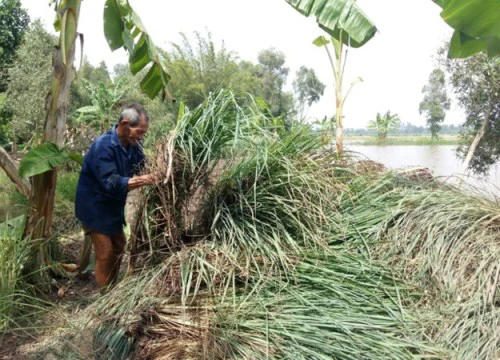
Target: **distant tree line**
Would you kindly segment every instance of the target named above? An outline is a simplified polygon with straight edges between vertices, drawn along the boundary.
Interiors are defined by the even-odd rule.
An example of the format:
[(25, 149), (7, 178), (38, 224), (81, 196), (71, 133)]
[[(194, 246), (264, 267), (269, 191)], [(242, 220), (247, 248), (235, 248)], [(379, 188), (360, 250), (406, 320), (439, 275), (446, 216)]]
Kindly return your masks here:
[[(431, 135), (431, 130), (426, 126), (419, 126), (409, 123), (401, 123), (398, 129), (392, 129), (388, 130), (388, 135)], [(377, 129), (359, 128), (347, 128), (344, 132), (348, 135), (370, 135), (377, 136)], [(441, 125), (440, 134), (459, 134), (462, 128), (462, 125), (444, 124)]]

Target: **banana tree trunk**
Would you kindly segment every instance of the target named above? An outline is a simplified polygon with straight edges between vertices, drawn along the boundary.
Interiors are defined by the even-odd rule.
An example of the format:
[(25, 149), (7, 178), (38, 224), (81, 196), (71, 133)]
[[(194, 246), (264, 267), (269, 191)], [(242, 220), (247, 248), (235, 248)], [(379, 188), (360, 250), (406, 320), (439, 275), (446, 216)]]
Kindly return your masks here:
[(480, 128), (471, 144), (469, 148), (462, 167), (462, 173), (466, 173), (468, 170), (474, 154), (479, 143), (482, 138), (486, 132), (492, 109), (490, 107), (484, 114), (484, 118)]
[[(342, 79), (341, 75), (338, 75), (336, 83), (336, 152), (341, 155), (343, 151), (343, 127), (342, 114), (343, 110), (342, 99)], [(339, 64), (339, 69), (342, 62), (340, 57)]]
[[(75, 70), (73, 66), (77, 34), (77, 26), (81, 0), (68, 0), (62, 9), (58, 9), (61, 21), (61, 27), (59, 43), (55, 48), (53, 58), (53, 72), (51, 88), (46, 98), (46, 107), (47, 111), (45, 120), (43, 142), (50, 141), (62, 147), (64, 141), (64, 132), (67, 115), (67, 107), (70, 87), (75, 77)], [(42, 241), (50, 238), (57, 172), (53, 170), (32, 177), (32, 190), (29, 202), (28, 215), (24, 235)]]
[(17, 190), (28, 198), (30, 196), (31, 188), (30, 184), (26, 181), (18, 176), (18, 171), (17, 167), (12, 159), (8, 154), (3, 147), (0, 146), (0, 166), (11, 180), (14, 184)]

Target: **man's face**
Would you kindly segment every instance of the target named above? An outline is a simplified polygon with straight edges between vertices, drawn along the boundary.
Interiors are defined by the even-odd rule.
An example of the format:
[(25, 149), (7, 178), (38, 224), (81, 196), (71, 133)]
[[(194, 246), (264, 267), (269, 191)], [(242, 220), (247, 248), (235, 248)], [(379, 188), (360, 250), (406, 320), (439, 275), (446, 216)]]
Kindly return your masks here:
[(148, 130), (149, 124), (144, 117), (145, 116), (141, 116), (140, 121), (138, 125), (134, 127), (131, 126), (127, 123), (125, 135), (126, 135), (127, 142), (131, 145), (136, 146), (141, 142), (142, 142)]

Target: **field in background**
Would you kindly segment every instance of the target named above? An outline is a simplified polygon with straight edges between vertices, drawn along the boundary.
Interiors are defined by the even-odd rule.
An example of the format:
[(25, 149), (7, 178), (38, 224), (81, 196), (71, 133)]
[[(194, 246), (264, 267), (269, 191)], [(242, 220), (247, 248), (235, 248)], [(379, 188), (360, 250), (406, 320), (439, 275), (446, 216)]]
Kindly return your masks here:
[(376, 136), (364, 135), (354, 135), (345, 137), (345, 144), (368, 145), (459, 145), (459, 138), (458, 134), (447, 134), (445, 135), (441, 135), (435, 140), (428, 135), (389, 135), (387, 139), (383, 141), (378, 139)]

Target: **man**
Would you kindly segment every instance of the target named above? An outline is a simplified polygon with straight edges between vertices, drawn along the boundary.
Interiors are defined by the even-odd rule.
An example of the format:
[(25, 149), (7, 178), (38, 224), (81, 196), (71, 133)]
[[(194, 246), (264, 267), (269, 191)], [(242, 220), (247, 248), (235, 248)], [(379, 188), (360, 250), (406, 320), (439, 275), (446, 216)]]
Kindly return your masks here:
[(133, 189), (152, 184), (154, 180), (150, 174), (137, 176), (144, 165), (144, 156), (141, 143), (148, 130), (149, 122), (149, 115), (142, 105), (136, 104), (130, 104), (123, 109), (118, 122), (111, 130), (96, 139), (85, 156), (79, 179), (76, 193), (75, 208), (76, 216), (83, 225), (86, 234), (90, 233), (96, 255), (95, 276), (97, 284), (104, 289), (116, 281), (126, 241), (123, 229), (125, 223), (124, 210), (128, 192)]

